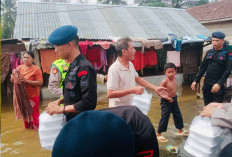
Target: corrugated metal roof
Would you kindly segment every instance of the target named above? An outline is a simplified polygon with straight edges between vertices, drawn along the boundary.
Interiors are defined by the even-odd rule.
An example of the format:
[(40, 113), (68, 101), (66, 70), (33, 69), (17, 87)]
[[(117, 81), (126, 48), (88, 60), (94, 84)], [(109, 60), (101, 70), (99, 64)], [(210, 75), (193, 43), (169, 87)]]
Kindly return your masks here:
[(147, 39), (160, 39), (168, 37), (169, 32), (181, 37), (186, 36), (194, 37), (198, 35), (203, 35), (207, 37), (210, 35), (210, 32), (183, 9), (149, 7), (116, 6), (108, 5), (90, 5), (78, 4), (56, 3), (45, 3), (23, 2), (17, 2), (17, 11), (16, 24), (14, 32), (14, 37), (19, 39), (22, 38), (43, 38), (47, 39), (50, 33), (56, 28), (63, 25), (74, 25), (78, 27), (78, 34), (80, 38), (88, 39), (107, 40), (111, 39), (111, 37), (122, 37), (126, 36), (133, 37), (137, 37)]

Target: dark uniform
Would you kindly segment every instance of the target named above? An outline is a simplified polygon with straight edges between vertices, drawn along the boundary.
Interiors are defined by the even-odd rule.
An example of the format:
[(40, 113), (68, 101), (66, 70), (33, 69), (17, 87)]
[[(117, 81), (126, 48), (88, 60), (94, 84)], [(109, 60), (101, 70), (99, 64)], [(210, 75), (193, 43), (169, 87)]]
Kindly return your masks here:
[[(203, 61), (198, 74), (195, 80), (197, 84), (206, 71), (206, 74), (204, 82), (203, 91), (204, 101), (205, 105), (207, 105), (211, 102), (222, 102), (224, 98), (224, 84), (231, 72), (231, 55), (229, 51), (224, 48), (220, 49), (222, 50), (217, 50), (213, 49), (209, 50), (206, 54)], [(211, 93), (211, 90), (214, 84), (216, 84), (216, 83), (220, 85), (220, 90), (216, 93)]]
[(133, 106), (119, 106), (121, 107), (116, 107), (101, 109), (103, 111), (108, 111), (124, 119), (130, 127), (134, 134), (135, 142), (135, 149), (136, 157), (159, 157), (159, 148), (157, 139), (154, 127), (153, 126), (148, 117), (143, 114), (137, 107)]
[[(97, 96), (96, 72), (91, 63), (80, 53), (74, 60), (70, 65), (64, 81), (63, 84), (64, 106), (70, 105), (74, 105), (74, 109), (76, 110), (76, 113), (65, 113), (67, 121), (71, 119), (81, 112), (89, 110), (92, 110), (96, 108)], [(56, 46), (61, 45), (67, 44), (75, 39), (79, 38), (77, 35), (78, 30), (77, 27), (70, 25), (66, 25), (58, 28), (53, 31), (50, 35), (48, 39), (48, 41)], [(65, 111), (65, 106), (64, 109)]]
[(64, 104), (65, 106), (73, 104), (75, 109), (78, 113), (65, 113), (67, 121), (74, 117), (81, 112), (89, 110), (92, 110), (96, 108), (97, 96), (96, 72), (96, 71), (90, 62), (86, 59), (84, 57), (81, 53), (73, 62), (70, 66), (68, 72), (67, 72), (65, 80), (63, 84), (64, 86), (63, 90), (64, 96)]

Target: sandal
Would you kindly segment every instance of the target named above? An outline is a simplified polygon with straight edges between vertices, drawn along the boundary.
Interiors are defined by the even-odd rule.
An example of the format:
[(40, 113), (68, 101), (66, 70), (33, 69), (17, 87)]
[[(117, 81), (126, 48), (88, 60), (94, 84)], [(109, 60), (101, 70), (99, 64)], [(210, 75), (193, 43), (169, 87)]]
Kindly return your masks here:
[(177, 136), (188, 136), (189, 135), (189, 131), (188, 130), (184, 130), (180, 133), (176, 133)]
[(163, 142), (163, 143), (168, 142), (168, 139), (163, 136), (157, 136), (158, 141)]
[(177, 146), (168, 145), (167, 147), (166, 145), (167, 150), (170, 152), (174, 154), (177, 154), (179, 150), (179, 147)]

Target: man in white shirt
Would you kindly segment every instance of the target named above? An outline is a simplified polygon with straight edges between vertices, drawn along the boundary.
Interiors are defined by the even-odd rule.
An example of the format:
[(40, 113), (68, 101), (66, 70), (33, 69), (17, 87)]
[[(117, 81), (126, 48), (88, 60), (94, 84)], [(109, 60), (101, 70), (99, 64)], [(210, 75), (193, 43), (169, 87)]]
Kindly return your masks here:
[[(107, 94), (109, 98), (109, 107), (123, 106), (127, 105), (131, 105), (132, 97), (133, 99), (133, 94), (142, 94), (144, 91), (144, 87), (148, 88), (154, 91), (160, 96), (166, 98), (168, 98), (167, 93), (166, 93), (164, 88), (162, 87), (158, 87), (150, 83), (142, 78), (138, 76), (138, 74), (135, 70), (133, 65), (131, 62), (134, 58), (136, 50), (135, 50), (133, 46), (132, 41), (130, 38), (126, 37), (127, 38), (122, 38), (117, 41), (116, 46), (117, 53), (119, 56), (115, 62), (113, 63), (109, 69), (108, 73), (107, 88)], [(142, 86), (136, 86), (136, 82), (137, 83)]]

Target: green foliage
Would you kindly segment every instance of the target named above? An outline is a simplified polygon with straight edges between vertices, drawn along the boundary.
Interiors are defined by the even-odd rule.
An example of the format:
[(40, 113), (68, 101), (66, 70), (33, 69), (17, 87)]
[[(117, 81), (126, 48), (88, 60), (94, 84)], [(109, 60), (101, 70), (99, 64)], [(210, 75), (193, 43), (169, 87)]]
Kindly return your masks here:
[(172, 7), (175, 8), (181, 8), (182, 6), (182, 4), (183, 0), (172, 0)]
[(5, 39), (8, 38), (12, 38), (13, 36), (14, 29), (15, 25), (16, 13), (16, 0), (2, 0), (1, 3), (1, 38)]
[(6, 25), (4, 29), (1, 29), (1, 39), (6, 39), (13, 38), (11, 36), (11, 32), (10, 27)]
[(207, 4), (210, 2), (207, 0), (200, 0), (197, 4), (197, 6)]
[(161, 1), (163, 0), (145, 0), (141, 1), (137, 0), (134, 2), (139, 3), (139, 6), (143, 6), (158, 7), (167, 7), (167, 5), (163, 2)]
[(138, 5), (140, 6), (144, 6), (157, 7), (166, 7), (168, 6), (164, 3), (160, 2), (151, 2), (147, 3), (143, 3)]

